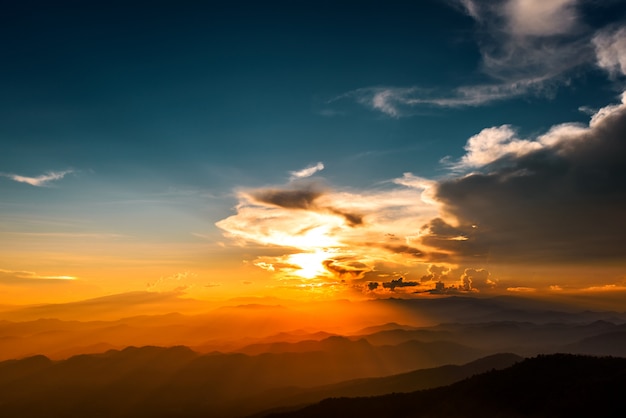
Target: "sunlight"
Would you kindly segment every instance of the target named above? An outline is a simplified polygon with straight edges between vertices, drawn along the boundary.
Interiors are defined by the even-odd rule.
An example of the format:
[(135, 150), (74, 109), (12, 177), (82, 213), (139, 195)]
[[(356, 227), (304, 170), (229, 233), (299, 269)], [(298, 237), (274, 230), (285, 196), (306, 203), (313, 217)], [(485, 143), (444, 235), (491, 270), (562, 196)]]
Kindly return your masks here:
[(323, 262), (331, 256), (331, 253), (325, 250), (319, 250), (311, 253), (301, 253), (289, 255), (288, 260), (290, 264), (294, 264), (300, 268), (294, 272), (297, 276), (307, 279), (311, 279), (322, 276), (327, 276), (328, 272), (324, 267)]

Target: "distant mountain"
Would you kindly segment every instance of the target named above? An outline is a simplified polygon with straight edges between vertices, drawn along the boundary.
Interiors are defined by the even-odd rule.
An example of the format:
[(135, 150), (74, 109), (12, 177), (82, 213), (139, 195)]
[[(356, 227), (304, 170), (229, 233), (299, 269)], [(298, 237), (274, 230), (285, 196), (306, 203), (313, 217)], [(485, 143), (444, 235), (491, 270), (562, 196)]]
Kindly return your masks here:
[(411, 330), (403, 329), (397, 329), (382, 331), (367, 335), (355, 336), (355, 338), (362, 338), (374, 345), (396, 345), (407, 341), (416, 340), (427, 342), (437, 341), (442, 342), (447, 341), (491, 352), (503, 352), (512, 351), (525, 356), (532, 356), (542, 353), (568, 352), (575, 353), (584, 353), (598, 355), (626, 355), (626, 351), (621, 348), (600, 343), (599, 339), (591, 352), (585, 349), (591, 350), (590, 342), (581, 345), (577, 345), (580, 341), (602, 335), (621, 332), (626, 332), (626, 324), (619, 325), (606, 321), (596, 321), (588, 323), (540, 323), (508, 321), (494, 321), (482, 323), (456, 323), (442, 324), (431, 327)]
[(414, 330), (418, 327), (408, 325), (404, 325), (393, 322), (375, 326), (366, 327), (356, 332), (352, 333), (352, 335), (366, 335), (384, 331), (395, 330)]
[(367, 302), (375, 306), (383, 306), (389, 309), (399, 309), (409, 317), (419, 318), (434, 325), (447, 322), (460, 323), (471, 323), (500, 321), (533, 322), (539, 324), (545, 324), (557, 322), (564, 323), (586, 323), (601, 320), (626, 322), (626, 312), (606, 312), (582, 311), (578, 308), (558, 302), (508, 296), (486, 297), (464, 296), (446, 296), (438, 298), (410, 299), (380, 299)]
[(396, 345), (388, 345), (374, 346), (364, 339), (352, 340), (346, 337), (334, 336), (319, 341), (311, 340), (294, 343), (284, 343), (256, 344), (245, 347), (236, 352), (255, 356), (259, 355), (296, 353), (312, 356), (315, 352), (325, 353), (324, 357), (334, 362), (333, 369), (339, 372), (343, 370), (363, 376), (369, 376), (398, 373), (419, 368), (432, 367), (445, 364), (455, 364), (468, 362), (488, 354), (487, 351), (474, 348), (453, 342), (443, 341), (422, 342), (415, 340), (404, 341)]
[(253, 413), (270, 408), (316, 402), (328, 395), (367, 394), (378, 394), (390, 391), (407, 391), (447, 384), (486, 370), (502, 368), (520, 360), (518, 356), (507, 354), (493, 356), (461, 366), (447, 366), (380, 378), (354, 380), (307, 389), (305, 385), (317, 382), (329, 382), (354, 373), (359, 364), (367, 369), (361, 357), (349, 367), (340, 366), (348, 358), (341, 353), (332, 355), (322, 352), (269, 354), (250, 356), (239, 354), (200, 355), (184, 347), (130, 347), (120, 351), (113, 350), (100, 354), (75, 356), (67, 360), (53, 362), (43, 356), (0, 362), (0, 403), (3, 417), (122, 417), (131, 416), (154, 417), (192, 417), (197, 416), (230, 417)]
[[(447, 385), (486, 371), (503, 369), (523, 360), (523, 358), (514, 354), (504, 353), (490, 356), (462, 365), (447, 365), (434, 368), (416, 370), (406, 373), (384, 377), (351, 380), (331, 385), (306, 389), (278, 389), (266, 392), (256, 398), (244, 400), (246, 404), (258, 407), (263, 404), (283, 405), (283, 409), (290, 405), (303, 405), (313, 403), (329, 397), (350, 397), (382, 395), (392, 393), (410, 392)], [(259, 417), (269, 414), (265, 412), (258, 414)]]
[(331, 398), (297, 411), (269, 414), (267, 418), (347, 417), (441, 417), (505, 417), (509, 418), (534, 417), (626, 417), (626, 405), (623, 401), (623, 391), (626, 380), (626, 358), (592, 357), (573, 355), (557, 354), (547, 356), (540, 356), (518, 363), (507, 369), (488, 372), (445, 387), (409, 393), (395, 393), (382, 396), (354, 398)]
[[(321, 305), (312, 302), (303, 307), (286, 301), (253, 299), (238, 301), (247, 303), (221, 307), (184, 298), (174, 293), (132, 292), (70, 303), (12, 308), (0, 313), (0, 361), (42, 354), (54, 359), (62, 359), (81, 352), (102, 351), (112, 347), (141, 346), (149, 345), (162, 346), (185, 345), (203, 353), (238, 350), (256, 355), (264, 351), (287, 352), (288, 347), (253, 345), (257, 344), (296, 343), (306, 340), (320, 341), (334, 335), (346, 335), (354, 341), (364, 338), (373, 346), (396, 345), (412, 340), (423, 342), (450, 342), (482, 350), (481, 355), (498, 352), (515, 352), (525, 356), (558, 351), (585, 338), (618, 330), (609, 328), (626, 324), (625, 313), (581, 311), (567, 305), (515, 297), (469, 297), (454, 296), (411, 299), (389, 299), (359, 302), (340, 301)], [(176, 312), (203, 312), (186, 316)], [(329, 309), (334, 315), (319, 315)], [(342, 321), (334, 321), (335, 315), (341, 316)], [(294, 323), (301, 329), (293, 332)]]
[(226, 415), (243, 400), (280, 387), (310, 387), (337, 383), (349, 379), (388, 375), (415, 369), (455, 363), (463, 363), (480, 357), (480, 352), (454, 343), (425, 343), (410, 341), (394, 346), (374, 347), (364, 340), (352, 341), (343, 337), (331, 337), (324, 340), (311, 342), (318, 345), (315, 351), (265, 353), (256, 355), (233, 353), (201, 355), (185, 347), (162, 348), (158, 347), (127, 348), (121, 351), (111, 350), (101, 354), (79, 355), (60, 361), (51, 361), (43, 356), (0, 362), (0, 404), (3, 412), (10, 411), (6, 416), (32, 417), (37, 416), (119, 416), (124, 411), (141, 411), (141, 416), (158, 416), (161, 411), (180, 410), (181, 416), (193, 416), (197, 411), (214, 416)]
[(568, 352), (595, 355), (608, 355), (626, 357), (626, 331), (622, 326), (622, 330), (617, 332), (610, 332), (586, 338), (574, 344), (571, 344), (566, 347)]

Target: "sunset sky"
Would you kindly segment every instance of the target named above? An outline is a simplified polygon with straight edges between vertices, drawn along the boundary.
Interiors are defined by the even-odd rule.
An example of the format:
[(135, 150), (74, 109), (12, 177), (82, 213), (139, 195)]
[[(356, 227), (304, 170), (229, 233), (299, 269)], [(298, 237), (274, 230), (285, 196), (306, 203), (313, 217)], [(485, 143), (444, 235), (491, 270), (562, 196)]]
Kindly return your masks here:
[(626, 1), (561, 0), (297, 1), (279, 2), (119, 1), (5, 2), (0, 13), (0, 36), (3, 40), (0, 83), (0, 305), (64, 302), (134, 291), (167, 292), (204, 300), (257, 296), (310, 300), (418, 297), (447, 294), (617, 295), (626, 290), (626, 73)]

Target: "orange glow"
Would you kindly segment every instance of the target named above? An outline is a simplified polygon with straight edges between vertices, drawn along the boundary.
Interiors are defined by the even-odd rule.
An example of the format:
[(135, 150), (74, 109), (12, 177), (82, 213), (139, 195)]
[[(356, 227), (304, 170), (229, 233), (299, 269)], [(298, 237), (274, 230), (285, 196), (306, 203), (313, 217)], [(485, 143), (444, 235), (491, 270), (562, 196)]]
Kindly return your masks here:
[(327, 276), (329, 274), (323, 265), (323, 261), (327, 259), (331, 256), (331, 253), (326, 251), (316, 251), (311, 253), (301, 253), (289, 255), (288, 258), (289, 262), (300, 267), (294, 273), (299, 276), (306, 279), (311, 279), (317, 277)]

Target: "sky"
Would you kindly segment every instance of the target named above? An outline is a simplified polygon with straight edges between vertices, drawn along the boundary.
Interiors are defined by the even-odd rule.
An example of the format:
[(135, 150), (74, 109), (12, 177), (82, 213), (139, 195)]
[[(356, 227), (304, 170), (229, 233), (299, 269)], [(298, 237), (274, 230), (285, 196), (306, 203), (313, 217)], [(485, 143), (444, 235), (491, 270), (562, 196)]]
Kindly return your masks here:
[(128, 292), (167, 292), (205, 300), (238, 297), (281, 297), (307, 300), (428, 297), (445, 294), (605, 295), (612, 298), (626, 290), (626, 70), (626, 2), (622, 0), (546, 0), (304, 1), (276, 2), (113, 1), (101, 2), (9, 2), (0, 15), (0, 35), (3, 40), (0, 91), (0, 305), (64, 302)]

